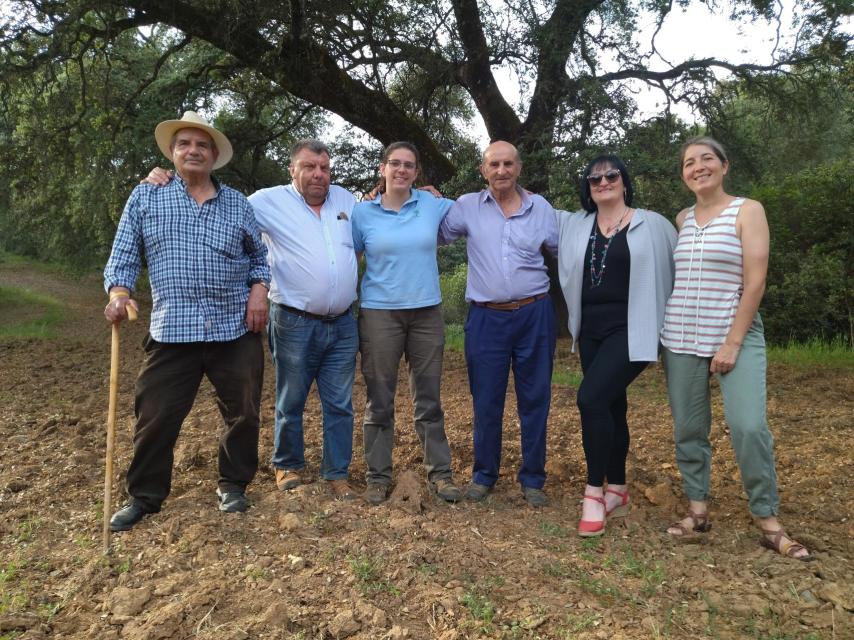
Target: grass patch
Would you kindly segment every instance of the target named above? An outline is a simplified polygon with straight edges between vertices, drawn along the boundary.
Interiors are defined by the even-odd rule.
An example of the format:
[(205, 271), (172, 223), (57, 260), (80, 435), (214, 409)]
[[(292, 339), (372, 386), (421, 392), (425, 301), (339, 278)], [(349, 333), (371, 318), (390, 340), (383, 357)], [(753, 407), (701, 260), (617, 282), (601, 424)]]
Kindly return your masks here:
[(552, 383), (557, 385), (574, 387), (576, 388), (580, 386), (583, 376), (580, 371), (574, 371), (567, 367), (562, 367), (556, 366), (553, 371), (552, 378)]
[(453, 351), (462, 352), (464, 351), (464, 341), (465, 337), (463, 325), (457, 324), (445, 324), (445, 347)]
[(548, 521), (542, 520), (539, 524), (539, 529), (542, 534), (546, 536), (565, 538), (568, 534), (568, 530), (560, 525)]
[(70, 275), (75, 273), (75, 270), (66, 265), (41, 261), (31, 257), (27, 257), (2, 251), (0, 251), (0, 265), (11, 267), (25, 267), (29, 271), (35, 271), (39, 273), (48, 274)]
[(386, 578), (382, 574), (383, 565), (381, 561), (363, 554), (359, 554), (348, 559), (351, 571), (356, 578), (363, 593), (376, 593), (385, 591), (395, 596), (400, 595), (400, 590)]
[(54, 328), (62, 318), (62, 304), (54, 298), (18, 288), (0, 287), (0, 340), (36, 338), (50, 338), (54, 336)]
[(824, 341), (816, 338), (800, 343), (792, 342), (785, 346), (773, 345), (768, 347), (768, 361), (777, 364), (783, 364), (795, 367), (802, 367), (819, 366), (837, 369), (854, 369), (854, 351), (842, 338), (838, 337), (830, 341)]
[(491, 630), (496, 611), (493, 603), (484, 595), (473, 588), (467, 591), (461, 598), (460, 602), (467, 609), (482, 631), (487, 633)]

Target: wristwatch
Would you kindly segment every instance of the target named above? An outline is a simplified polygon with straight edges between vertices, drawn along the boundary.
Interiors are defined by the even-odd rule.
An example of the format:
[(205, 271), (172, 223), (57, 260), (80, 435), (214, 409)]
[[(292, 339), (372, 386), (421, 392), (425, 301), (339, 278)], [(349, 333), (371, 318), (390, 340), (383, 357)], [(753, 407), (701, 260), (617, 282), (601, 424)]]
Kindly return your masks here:
[(266, 280), (258, 278), (254, 278), (249, 281), (249, 285), (250, 287), (256, 284), (260, 284), (265, 287), (269, 292), (270, 288), (270, 284)]

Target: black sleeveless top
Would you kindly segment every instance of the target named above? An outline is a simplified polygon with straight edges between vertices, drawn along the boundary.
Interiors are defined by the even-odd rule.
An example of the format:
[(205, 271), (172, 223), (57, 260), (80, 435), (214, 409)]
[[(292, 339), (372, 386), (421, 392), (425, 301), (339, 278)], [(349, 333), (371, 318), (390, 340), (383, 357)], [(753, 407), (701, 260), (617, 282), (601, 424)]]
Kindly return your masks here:
[[(607, 239), (596, 226), (596, 252), (594, 265), (598, 284), (594, 287), (594, 279), (591, 275), (592, 242), (588, 242), (584, 260), (584, 269), (581, 301), (582, 311), (581, 333), (601, 335), (627, 326), (630, 267), (630, 255), (627, 239), (628, 224), (612, 237), (602, 265), (602, 257)], [(600, 272), (604, 267), (604, 271), (599, 279)]]

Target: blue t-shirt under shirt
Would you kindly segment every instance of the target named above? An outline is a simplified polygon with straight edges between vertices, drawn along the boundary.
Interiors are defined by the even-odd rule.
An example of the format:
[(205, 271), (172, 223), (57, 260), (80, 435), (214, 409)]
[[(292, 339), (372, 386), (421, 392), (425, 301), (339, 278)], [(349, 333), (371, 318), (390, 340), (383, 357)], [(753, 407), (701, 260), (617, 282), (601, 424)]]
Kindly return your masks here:
[(439, 304), (441, 300), (436, 252), (439, 225), (454, 201), (437, 198), (424, 191), (412, 190), (410, 197), (398, 212), (383, 208), (379, 194), (373, 201), (357, 203), (352, 212), (352, 231), (355, 250), (365, 254), (366, 270), (361, 283), (360, 304), (363, 308), (380, 309), (415, 309)]

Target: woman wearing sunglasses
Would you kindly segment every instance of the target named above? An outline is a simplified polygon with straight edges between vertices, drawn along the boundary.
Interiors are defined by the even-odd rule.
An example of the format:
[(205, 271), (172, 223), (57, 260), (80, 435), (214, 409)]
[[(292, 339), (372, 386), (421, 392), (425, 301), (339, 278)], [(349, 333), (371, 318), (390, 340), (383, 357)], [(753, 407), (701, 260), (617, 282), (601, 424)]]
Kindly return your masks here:
[(367, 400), (363, 433), (367, 475), (366, 501), (377, 505), (386, 499), (392, 480), (392, 452), (394, 441), (394, 403), (400, 360), (404, 355), (409, 368), (410, 392), (413, 400), (415, 429), (421, 444), (429, 483), (439, 497), (452, 503), (460, 500), (463, 494), (452, 482), (450, 450), (444, 427), (444, 414), (439, 400), (443, 359), (444, 331), (436, 251), (439, 225), (453, 202), (413, 188), (419, 173), (419, 153), (411, 143), (395, 141), (385, 149), (379, 168), (380, 179), (374, 199), (357, 204), (352, 213), (352, 234), (357, 253), (365, 253), (366, 270), (361, 282), (359, 324), (361, 367), (366, 384)]
[(625, 164), (615, 155), (601, 155), (588, 164), (581, 179), (581, 203), (585, 212), (573, 213), (558, 211), (559, 241), (558, 266), (561, 285), (569, 310), (569, 329), (573, 339), (573, 351), (578, 344), (584, 377), (576, 395), (582, 426), (582, 438), (587, 466), (587, 477), (578, 532), (583, 537), (603, 535), (607, 518), (627, 515), (630, 503), (626, 474), (626, 459), (629, 447), (626, 388), (648, 364), (657, 360), (665, 305), (673, 286), (673, 251), (676, 241), (676, 232), (671, 223), (656, 212), (632, 207), (633, 189)]
[(772, 440), (766, 418), (766, 356), (762, 322), (758, 310), (765, 288), (769, 254), (769, 227), (761, 203), (727, 194), (723, 182), (730, 167), (723, 147), (711, 137), (690, 138), (681, 149), (680, 162), (683, 182), (694, 193), (697, 203), (679, 213), (676, 220), (679, 233), (675, 256), (676, 282), (667, 307), (662, 337), (670, 402), (673, 415), (677, 461), (690, 507), (686, 516), (666, 530), (672, 537), (685, 538), (710, 530), (707, 507), (710, 490), (711, 447), (709, 440), (711, 421), (709, 375), (716, 374), (724, 404), (724, 411), (751, 512), (762, 530), (761, 544), (785, 556), (804, 561), (813, 559), (807, 549), (787, 535), (776, 518), (779, 504)]

